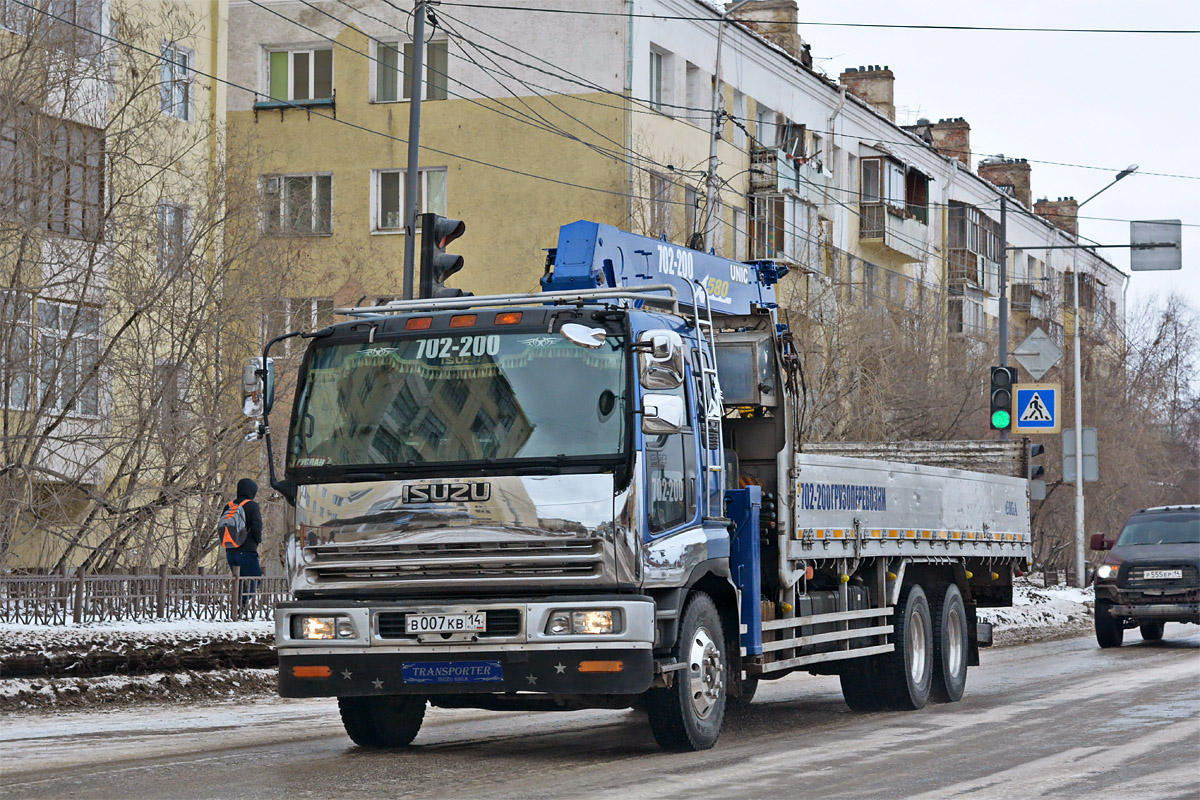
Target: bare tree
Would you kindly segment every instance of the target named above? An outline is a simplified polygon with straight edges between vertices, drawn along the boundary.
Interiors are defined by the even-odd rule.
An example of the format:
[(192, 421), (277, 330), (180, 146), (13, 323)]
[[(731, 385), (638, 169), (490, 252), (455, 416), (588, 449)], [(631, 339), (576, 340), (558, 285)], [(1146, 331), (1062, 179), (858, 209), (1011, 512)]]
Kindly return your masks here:
[(104, 27), (98, 2), (80, 0), (70, 20), (27, 7), (16, 36), (0, 38), (0, 207), (0, 263), (5, 271), (0, 298), (0, 568), (54, 568), (70, 564), (100, 571), (165, 563), (192, 569), (215, 548), (215, 508), (241, 468), (258, 475), (257, 453), (242, 446), (242, 423), (238, 408), (241, 360), (260, 348), (261, 285), (279, 286), (295, 242), (263, 238), (258, 231), (258, 188), (246, 165), (256, 154), (229, 146), (214, 115), (203, 115), (191, 57), (181, 45), (203, 29), (203, 21), (178, 8), (124, 6)]

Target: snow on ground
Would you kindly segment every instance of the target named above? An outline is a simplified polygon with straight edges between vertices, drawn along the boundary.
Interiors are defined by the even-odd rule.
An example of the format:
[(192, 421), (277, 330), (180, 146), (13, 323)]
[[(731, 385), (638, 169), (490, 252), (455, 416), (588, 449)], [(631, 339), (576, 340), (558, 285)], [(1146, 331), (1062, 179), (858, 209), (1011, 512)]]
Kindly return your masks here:
[[(266, 697), (275, 694), (275, 669), (225, 669), (189, 670), (95, 677), (17, 678), (0, 679), (0, 711), (11, 712), (90, 707), (110, 707), (146, 703), (187, 703), (202, 699)], [(272, 621), (229, 622), (151, 621), (55, 626), (0, 624), (0, 652), (54, 652), (107, 650), (119, 645), (125, 648), (169, 646), (197, 648), (214, 641), (269, 641), (275, 632)], [(999, 646), (1082, 635), (1092, 630), (1093, 589), (1079, 589), (1062, 585), (1042, 588), (1033, 576), (1016, 581), (1013, 607), (979, 609), (979, 620), (994, 624), (994, 641)]]
[(1000, 646), (1079, 635), (1092, 631), (1092, 610), (1094, 603), (1094, 594), (1091, 586), (1082, 589), (1061, 585), (1043, 588), (1026, 579), (1016, 581), (1012, 607), (978, 609), (978, 620), (993, 623), (995, 644)]
[(74, 624), (59, 626), (12, 623), (0, 623), (0, 651), (59, 651), (69, 649), (87, 649), (106, 642), (135, 640), (150, 645), (162, 645), (188, 641), (210, 641), (226, 639), (241, 640), (274, 637), (274, 621), (251, 621), (149, 620)]

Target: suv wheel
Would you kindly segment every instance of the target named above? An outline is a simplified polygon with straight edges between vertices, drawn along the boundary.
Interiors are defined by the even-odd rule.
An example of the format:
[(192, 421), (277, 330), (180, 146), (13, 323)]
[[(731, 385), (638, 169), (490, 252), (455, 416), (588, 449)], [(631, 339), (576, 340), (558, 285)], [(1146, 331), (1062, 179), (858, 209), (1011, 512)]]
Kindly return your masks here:
[(1118, 647), (1122, 645), (1124, 631), (1122, 623), (1111, 615), (1112, 602), (1105, 600), (1097, 600), (1095, 604), (1094, 617), (1094, 624), (1097, 641), (1101, 648), (1109, 648)]

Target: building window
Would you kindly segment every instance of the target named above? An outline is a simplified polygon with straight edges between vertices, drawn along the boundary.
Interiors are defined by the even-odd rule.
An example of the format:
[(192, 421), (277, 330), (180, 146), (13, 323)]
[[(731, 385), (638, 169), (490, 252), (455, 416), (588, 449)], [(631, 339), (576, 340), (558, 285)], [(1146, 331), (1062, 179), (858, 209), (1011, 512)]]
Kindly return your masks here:
[(54, 410), (70, 410), (81, 416), (97, 416), (99, 412), (99, 382), (96, 373), (99, 357), (99, 309), (90, 307), (39, 300), (37, 306), (38, 344), (38, 370), (39, 402)]
[(158, 260), (160, 271), (167, 274), (175, 274), (185, 265), (187, 258), (190, 209), (186, 206), (161, 202), (158, 207), (158, 219), (159, 245)]
[(916, 168), (908, 167), (893, 159), (884, 157), (865, 157), (860, 159), (860, 200), (862, 204), (883, 204), (898, 216), (912, 217), (927, 225), (928, 219), (928, 177)]
[(160, 100), (162, 112), (185, 121), (191, 121), (193, 117), (192, 102), (192, 83), (194, 71), (194, 51), (172, 43), (163, 45), (161, 71)]
[[(336, 318), (333, 312), (335, 305), (332, 298), (296, 298), (274, 297), (265, 299), (262, 306), (261, 335), (263, 344), (283, 334), (296, 331), (316, 331), (333, 324)], [(290, 355), (293, 339), (288, 339), (275, 346), (284, 355)]]
[(733, 96), (733, 141), (736, 148), (745, 149), (747, 142), (747, 136), (745, 127), (747, 106), (745, 94), (739, 90), (735, 89)]
[(102, 130), (39, 114), (19, 106), (10, 110), (0, 122), (0, 208), (33, 225), (74, 238), (91, 238), (99, 233), (104, 185), (103, 163), (104, 141)]
[(759, 102), (756, 106), (756, 131), (755, 138), (759, 146), (773, 148), (778, 147), (778, 127), (775, 112)]
[(191, 373), (190, 365), (159, 359), (155, 365), (155, 378), (158, 391), (158, 421), (161, 431), (168, 434), (182, 433), (183, 425), (187, 419), (186, 399), (190, 385)]
[(103, 17), (103, 0), (54, 0), (45, 3), (29, 2), (29, 6), (42, 6), (45, 13), (41, 14), (18, 0), (0, 0), (0, 26), (20, 34), (41, 33), (44, 43), (58, 50), (73, 54), (82, 58), (91, 59), (98, 55), (101, 49), (101, 29)]
[(650, 172), (649, 177), (650, 194), (649, 201), (649, 234), (656, 237), (667, 233), (670, 226), (670, 204), (672, 184), (667, 176), (658, 173)]
[(698, 125), (706, 126), (709, 121), (702, 111), (711, 105), (713, 99), (711, 93), (711, 84), (706, 73), (694, 64), (687, 62), (686, 67), (686, 85), (688, 112), (688, 119)]
[[(399, 41), (378, 42), (376, 48), (374, 102), (393, 102), (412, 99), (413, 45), (405, 42), (402, 47)], [(423, 68), (425, 88), (424, 100), (442, 100), (448, 97), (448, 43), (442, 39), (426, 43)]]
[(702, 221), (702, 217), (699, 213), (699, 193), (695, 186), (686, 185), (684, 195), (685, 205), (684, 210), (685, 244), (692, 246), (692, 237), (696, 234), (702, 232), (698, 223)]
[(333, 97), (333, 50), (329, 49), (275, 51), (269, 52), (269, 96), (272, 101), (296, 101), (327, 100)]
[(780, 195), (751, 195), (750, 200), (750, 231), (751, 259), (774, 259), (785, 255), (785, 212), (784, 197)]
[(32, 296), (22, 292), (0, 291), (0, 319), (5, 320), (5, 327), (0, 332), (0, 399), (0, 405), (12, 409), (25, 409), (29, 403), (32, 369), (32, 353), (33, 335), (31, 321)]
[(649, 104), (652, 109), (664, 113), (669, 113), (667, 106), (669, 99), (669, 79), (670, 57), (665, 53), (652, 47), (649, 57)]
[[(406, 170), (374, 170), (373, 174), (375, 189), (375, 231), (403, 231), (405, 224), (405, 210)], [(417, 203), (418, 213), (447, 214), (447, 170), (443, 168), (420, 169), (417, 184)]]
[(733, 225), (733, 252), (731, 257), (735, 260), (744, 260), (748, 258), (747, 253), (747, 236), (748, 232), (747, 213), (744, 209), (736, 208), (733, 211), (732, 223)]
[(311, 175), (268, 175), (261, 179), (263, 201), (264, 229), (266, 233), (278, 235), (327, 235), (332, 233), (332, 176), (325, 174)]

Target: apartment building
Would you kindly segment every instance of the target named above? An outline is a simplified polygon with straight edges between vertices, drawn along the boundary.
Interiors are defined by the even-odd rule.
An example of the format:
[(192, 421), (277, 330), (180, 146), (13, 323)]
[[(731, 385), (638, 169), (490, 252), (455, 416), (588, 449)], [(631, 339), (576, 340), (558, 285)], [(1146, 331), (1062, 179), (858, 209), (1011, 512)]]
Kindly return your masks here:
[(95, 569), (132, 552), (149, 563), (164, 556), (147, 545), (164, 529), (194, 530), (194, 523), (166, 505), (194, 499), (196, 471), (185, 466), (197, 452), (186, 444), (189, 423), (197, 419), (196, 374), (213, 371), (198, 355), (212, 349), (197, 343), (213, 332), (202, 310), (213, 305), (213, 268), (219, 259), (216, 224), (224, 214), (217, 187), (224, 157), (218, 132), (224, 116), (223, 49), (224, 0), (187, 4), (78, 0), (33, 5), (6, 0), (0, 3), (0, 251), (6, 279), (0, 295), (0, 440), (5, 468), (0, 476), (0, 569), (86, 564)]

